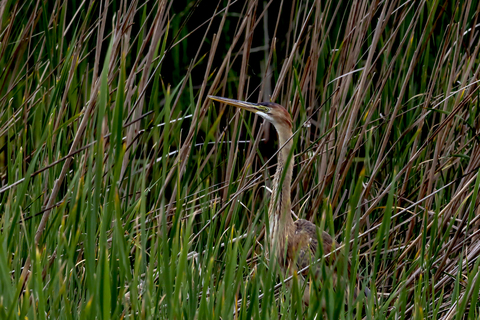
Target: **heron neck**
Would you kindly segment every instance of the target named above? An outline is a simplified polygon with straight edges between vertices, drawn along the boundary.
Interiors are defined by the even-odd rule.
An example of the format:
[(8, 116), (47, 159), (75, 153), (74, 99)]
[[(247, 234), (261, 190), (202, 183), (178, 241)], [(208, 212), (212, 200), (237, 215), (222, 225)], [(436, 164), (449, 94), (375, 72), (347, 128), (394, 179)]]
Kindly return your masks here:
[(283, 237), (288, 234), (289, 230), (293, 230), (293, 221), (291, 213), (291, 185), (294, 161), (293, 154), (289, 157), (293, 144), (293, 140), (289, 138), (292, 136), (292, 132), (290, 128), (282, 130), (277, 129), (279, 140), (279, 147), (280, 149), (277, 158), (277, 168), (273, 183), (271, 201), (270, 199), (269, 218), (271, 232), (271, 236), (276, 237)]

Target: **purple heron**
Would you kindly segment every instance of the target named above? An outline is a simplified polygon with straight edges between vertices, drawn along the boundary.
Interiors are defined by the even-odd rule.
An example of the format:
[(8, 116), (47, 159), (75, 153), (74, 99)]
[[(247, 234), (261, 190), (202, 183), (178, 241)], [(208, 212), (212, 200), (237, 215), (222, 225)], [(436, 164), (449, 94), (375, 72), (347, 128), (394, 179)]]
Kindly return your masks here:
[[(268, 213), (270, 231), (269, 235), (270, 247), (273, 251), (273, 257), (277, 259), (280, 266), (283, 270), (291, 274), (309, 266), (315, 258), (318, 245), (317, 235), (318, 229), (316, 225), (309, 221), (302, 219), (294, 221), (291, 212), (291, 184), (294, 164), (293, 157), (289, 158), (293, 146), (292, 131), (292, 118), (286, 109), (281, 105), (270, 102), (253, 103), (215, 96), (208, 96), (209, 99), (237, 107), (254, 113), (273, 124), (278, 134), (279, 144), (279, 150), (277, 158), (277, 167), (273, 182), (272, 191)], [(321, 234), (323, 245), (323, 253), (328, 255), (339, 244), (324, 230)], [(331, 255), (327, 262), (332, 264), (339, 255)], [(310, 295), (305, 291), (304, 302), (308, 304)], [(358, 284), (354, 291), (354, 296), (358, 296)], [(365, 295), (369, 296), (369, 289), (365, 288)], [(308, 276), (308, 270), (303, 272), (302, 276)], [(350, 273), (350, 264), (348, 268)]]

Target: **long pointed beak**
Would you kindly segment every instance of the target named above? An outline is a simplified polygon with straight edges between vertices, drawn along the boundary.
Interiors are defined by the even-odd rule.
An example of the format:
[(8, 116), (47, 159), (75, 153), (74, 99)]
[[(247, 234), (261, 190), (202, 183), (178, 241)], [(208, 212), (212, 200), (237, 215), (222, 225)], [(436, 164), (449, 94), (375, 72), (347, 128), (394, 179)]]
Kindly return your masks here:
[(260, 111), (260, 112), (264, 112), (265, 111), (265, 107), (261, 105), (254, 103), (247, 102), (238, 100), (221, 97), (208, 95), (208, 99), (231, 105), (246, 110), (256, 113)]

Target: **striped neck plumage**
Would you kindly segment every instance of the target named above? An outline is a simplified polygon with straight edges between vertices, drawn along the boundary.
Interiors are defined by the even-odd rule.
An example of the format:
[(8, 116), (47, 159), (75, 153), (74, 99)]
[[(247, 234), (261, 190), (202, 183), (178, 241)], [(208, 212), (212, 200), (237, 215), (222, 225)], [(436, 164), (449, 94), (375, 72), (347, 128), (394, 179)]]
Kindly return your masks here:
[(277, 156), (277, 169), (274, 178), (269, 210), (270, 235), (275, 239), (279, 237), (285, 237), (288, 231), (293, 229), (293, 221), (291, 213), (291, 184), (293, 171), (294, 159), (293, 154), (291, 154), (293, 145), (293, 139), (290, 139), (292, 132), (291, 128), (287, 128), (283, 127), (279, 128), (276, 127), (279, 139), (279, 148), (281, 148)]

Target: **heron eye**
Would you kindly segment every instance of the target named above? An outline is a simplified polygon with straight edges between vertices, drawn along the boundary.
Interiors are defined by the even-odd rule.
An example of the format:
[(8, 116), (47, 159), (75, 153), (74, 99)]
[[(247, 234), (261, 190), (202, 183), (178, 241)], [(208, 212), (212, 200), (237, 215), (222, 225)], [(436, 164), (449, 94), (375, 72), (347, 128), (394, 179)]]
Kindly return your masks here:
[(270, 110), (270, 108), (266, 107), (261, 107), (261, 111), (265, 113), (268, 113)]

